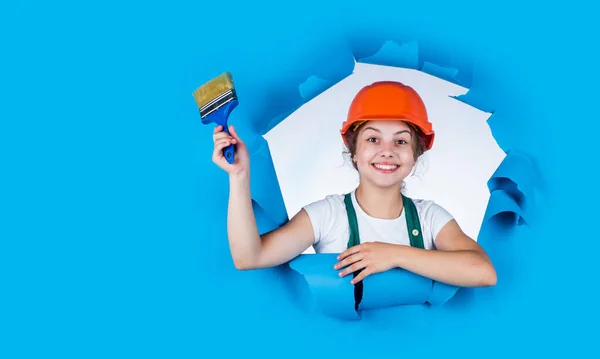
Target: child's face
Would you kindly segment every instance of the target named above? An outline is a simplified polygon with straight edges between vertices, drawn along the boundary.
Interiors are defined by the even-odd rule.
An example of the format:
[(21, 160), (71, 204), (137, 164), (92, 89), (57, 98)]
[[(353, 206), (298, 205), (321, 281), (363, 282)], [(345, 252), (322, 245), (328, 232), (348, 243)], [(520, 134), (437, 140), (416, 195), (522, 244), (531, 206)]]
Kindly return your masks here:
[(369, 121), (361, 129), (357, 137), (355, 160), (362, 180), (368, 180), (381, 187), (399, 186), (403, 180), (410, 172), (414, 164), (413, 140), (410, 127), (405, 123), (401, 121), (388, 121)]

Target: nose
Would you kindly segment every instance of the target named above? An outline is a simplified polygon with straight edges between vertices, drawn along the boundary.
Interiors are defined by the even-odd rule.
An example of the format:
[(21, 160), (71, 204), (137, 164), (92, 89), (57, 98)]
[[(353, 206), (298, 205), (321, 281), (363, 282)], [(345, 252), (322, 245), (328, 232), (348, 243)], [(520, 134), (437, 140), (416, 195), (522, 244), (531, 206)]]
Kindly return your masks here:
[(385, 142), (382, 147), (380, 152), (380, 156), (383, 157), (393, 157), (394, 152), (393, 152), (392, 148), (392, 144)]

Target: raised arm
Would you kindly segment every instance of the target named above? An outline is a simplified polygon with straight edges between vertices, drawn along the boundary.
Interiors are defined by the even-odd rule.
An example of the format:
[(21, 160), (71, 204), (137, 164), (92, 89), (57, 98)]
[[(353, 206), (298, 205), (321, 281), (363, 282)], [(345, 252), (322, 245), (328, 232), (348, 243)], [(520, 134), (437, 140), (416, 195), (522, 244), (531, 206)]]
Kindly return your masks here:
[[(214, 136), (215, 146), (213, 156), (213, 161), (222, 168), (229, 173), (230, 185), (227, 224), (228, 238), (231, 254), (236, 268), (240, 270), (254, 269), (275, 266), (286, 262), (294, 258), (311, 246), (314, 241), (314, 234), (310, 220), (306, 212), (302, 210), (283, 226), (261, 236), (258, 231), (252, 205), (250, 190), (250, 181), (249, 156), (246, 146), (237, 134), (232, 125), (229, 129), (231, 136), (223, 132), (220, 125), (215, 130)], [(227, 162), (222, 153), (222, 149), (232, 143), (235, 145), (235, 159), (233, 165)]]

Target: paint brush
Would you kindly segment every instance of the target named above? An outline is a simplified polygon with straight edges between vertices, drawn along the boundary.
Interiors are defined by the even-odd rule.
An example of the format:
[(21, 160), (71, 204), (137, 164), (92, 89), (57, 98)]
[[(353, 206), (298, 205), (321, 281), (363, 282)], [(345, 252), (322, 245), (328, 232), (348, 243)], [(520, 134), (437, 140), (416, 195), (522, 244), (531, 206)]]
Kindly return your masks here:
[[(202, 123), (205, 124), (213, 123), (223, 126), (223, 131), (230, 135), (227, 122), (231, 111), (238, 105), (238, 101), (233, 81), (232, 76), (229, 72), (225, 72), (220, 75), (207, 82), (199, 87), (192, 93), (199, 109)], [(234, 144), (231, 144), (223, 149), (223, 153), (228, 163), (233, 164), (234, 160)]]

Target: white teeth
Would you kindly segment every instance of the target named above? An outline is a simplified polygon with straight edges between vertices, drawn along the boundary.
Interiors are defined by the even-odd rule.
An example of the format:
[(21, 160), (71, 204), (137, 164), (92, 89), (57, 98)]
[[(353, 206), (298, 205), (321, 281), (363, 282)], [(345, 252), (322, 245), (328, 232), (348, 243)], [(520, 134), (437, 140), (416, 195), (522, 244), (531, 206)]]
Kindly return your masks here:
[(399, 166), (395, 165), (390, 165), (374, 164), (375, 167), (379, 169), (388, 170), (392, 170), (397, 168)]

